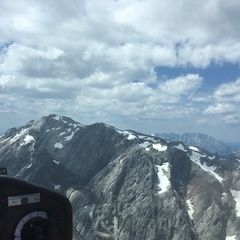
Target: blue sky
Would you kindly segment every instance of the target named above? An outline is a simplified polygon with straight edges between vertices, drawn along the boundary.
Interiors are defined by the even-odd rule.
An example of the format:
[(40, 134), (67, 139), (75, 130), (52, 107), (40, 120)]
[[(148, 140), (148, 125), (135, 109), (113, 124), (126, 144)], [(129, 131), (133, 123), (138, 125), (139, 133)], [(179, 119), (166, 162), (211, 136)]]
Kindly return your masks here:
[(240, 122), (240, 32), (239, 28), (240, 18), (240, 2), (236, 0), (196, 0), (164, 1), (154, 0), (122, 0), (118, 1), (102, 0), (57, 1), (52, 0), (34, 1), (26, 0), (14, 2), (4, 0), (0, 2), (0, 123), (0, 132), (14, 126), (20, 126), (29, 120), (53, 113), (69, 116), (84, 124), (103, 122), (124, 129), (131, 129), (148, 133), (167, 132), (203, 132), (226, 141), (239, 142)]
[(167, 79), (171, 78), (175, 78), (180, 75), (185, 75), (190, 73), (194, 74), (198, 74), (202, 76), (204, 79), (204, 83), (202, 87), (203, 91), (209, 92), (211, 91), (221, 84), (225, 83), (230, 82), (239, 78), (240, 74), (240, 65), (237, 63), (233, 64), (233, 63), (224, 62), (219, 64), (213, 63), (208, 66), (205, 68), (185, 67), (164, 67), (160, 66), (156, 67), (155, 71), (156, 71), (159, 78), (163, 78)]

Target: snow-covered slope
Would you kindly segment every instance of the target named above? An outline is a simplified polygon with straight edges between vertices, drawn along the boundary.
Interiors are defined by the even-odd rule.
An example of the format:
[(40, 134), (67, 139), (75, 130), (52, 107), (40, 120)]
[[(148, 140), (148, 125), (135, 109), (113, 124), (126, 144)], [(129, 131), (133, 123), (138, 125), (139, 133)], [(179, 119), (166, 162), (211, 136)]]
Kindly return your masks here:
[(0, 139), (0, 167), (7, 167), (10, 175), (32, 182), (37, 183), (68, 196), (72, 203), (74, 211), (74, 224), (77, 231), (87, 240), (98, 239), (102, 232), (113, 238), (117, 234), (119, 239), (134, 240), (181, 239), (185, 240), (196, 239), (224, 240), (233, 238), (239, 240), (240, 238), (239, 194), (240, 190), (240, 161), (236, 156), (226, 159), (194, 146), (188, 146), (178, 141), (167, 142), (161, 138), (147, 135), (128, 130), (122, 130), (100, 123), (84, 126), (67, 117), (51, 115), (36, 121), (31, 121), (25, 126), (8, 130)]

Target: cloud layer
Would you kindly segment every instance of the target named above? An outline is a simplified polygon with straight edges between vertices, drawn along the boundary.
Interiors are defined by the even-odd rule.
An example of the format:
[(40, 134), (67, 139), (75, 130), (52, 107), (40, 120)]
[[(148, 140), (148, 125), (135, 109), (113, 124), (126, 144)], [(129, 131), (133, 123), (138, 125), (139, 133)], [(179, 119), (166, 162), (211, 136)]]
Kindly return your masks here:
[(225, 65), (224, 63), (240, 64), (240, 33), (239, 29), (240, 3), (236, 0), (214, 0), (202, 1), (182, 0), (178, 1), (138, 0), (107, 0), (95, 1), (91, 0), (69, 1), (60, 0), (36, 1), (24, 0), (13, 4), (11, 1), (2, 0), (0, 4), (1, 13), (0, 20), (0, 114), (13, 113), (18, 115), (25, 114), (34, 117), (53, 112), (69, 115), (85, 122), (104, 121), (127, 128), (137, 125), (144, 131), (157, 131), (160, 121), (163, 129), (169, 123), (173, 124), (179, 121), (187, 122), (185, 126), (181, 125), (186, 131), (189, 119), (197, 126), (202, 123), (214, 121), (216, 117), (219, 124), (231, 124), (240, 125), (240, 114), (238, 106), (240, 99), (239, 92), (240, 80), (233, 79), (210, 90), (206, 94), (203, 90), (203, 85), (208, 85), (201, 75), (190, 73), (173, 78), (163, 77), (155, 69), (160, 66), (190, 68), (206, 68), (211, 64)]

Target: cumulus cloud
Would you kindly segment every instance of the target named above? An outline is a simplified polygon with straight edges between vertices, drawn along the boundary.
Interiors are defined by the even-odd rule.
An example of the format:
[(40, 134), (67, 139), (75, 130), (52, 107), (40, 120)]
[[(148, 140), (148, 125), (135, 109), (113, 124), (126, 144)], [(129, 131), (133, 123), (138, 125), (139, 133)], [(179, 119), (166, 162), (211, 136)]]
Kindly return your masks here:
[(224, 119), (227, 124), (232, 124), (230, 125), (235, 124), (239, 124), (240, 120), (240, 113), (235, 113), (237, 114), (228, 115), (224, 117)]
[(204, 113), (209, 114), (219, 114), (232, 113), (236, 111), (236, 107), (232, 104), (222, 103), (219, 103), (212, 105), (207, 108), (204, 112)]
[(240, 103), (240, 79), (236, 79), (238, 80), (228, 83), (227, 83), (220, 85), (214, 93), (214, 97), (217, 101), (230, 102)]
[(168, 119), (185, 117), (194, 114), (197, 110), (182, 103), (185, 98), (190, 96), (201, 86), (202, 79), (199, 75), (191, 75), (182, 76), (175, 79), (170, 79), (163, 82), (160, 82), (158, 86), (154, 88), (143, 82), (131, 82), (122, 84), (121, 86), (117, 85), (110, 88), (92, 88), (91, 85), (85, 85), (84, 91), (80, 92), (76, 100), (76, 104), (77, 111), (83, 111), (85, 115), (90, 112), (94, 115), (94, 112), (103, 117), (112, 116), (122, 116), (142, 120), (151, 120), (156, 121), (160, 119)]
[(165, 82), (159, 87), (161, 92), (166, 93), (167, 96), (173, 96), (177, 98), (178, 98), (183, 95), (188, 95), (188, 94), (192, 95), (197, 89), (199, 89), (203, 81), (203, 78), (197, 74), (189, 74), (185, 76), (181, 76), (174, 79), (171, 79)]
[(11, 75), (4, 75), (0, 76), (0, 86), (2, 89), (7, 87), (5, 86), (8, 86), (12, 84), (12, 82), (16, 81), (15, 80), (15, 77)]
[[(160, 66), (189, 68), (190, 67), (206, 68), (211, 64), (222, 64), (226, 62), (239, 63), (240, 56), (239, 31), (239, 25), (240, 3), (235, 0), (213, 0), (203, 1), (182, 0), (178, 1), (138, 0), (127, 1), (101, 0), (102, 1), (83, 0), (67, 2), (63, 0), (35, 1), (25, 0), (14, 3), (6, 0), (1, 0), (0, 5), (1, 10), (0, 21), (0, 91), (2, 104), (6, 98), (10, 102), (3, 104), (2, 111), (29, 112), (36, 114), (36, 109), (40, 113), (60, 112), (73, 116), (77, 115), (86, 116), (89, 120), (94, 114), (97, 120), (111, 119), (115, 116), (138, 119), (153, 119), (157, 121), (163, 119), (188, 118), (196, 119), (200, 111), (206, 114), (221, 114), (234, 113), (235, 103), (239, 102), (239, 91), (231, 89), (239, 89), (239, 80), (226, 86), (221, 86), (214, 92), (212, 97), (207, 96), (200, 99), (202, 87), (204, 80), (199, 74), (191, 74), (181, 75), (171, 79), (160, 79), (155, 69)], [(208, 99), (212, 106), (205, 106)], [(232, 121), (228, 116), (228, 122)]]
[(207, 107), (204, 111), (205, 114), (209, 114), (220, 115), (227, 124), (235, 124), (240, 123), (240, 110), (239, 106), (240, 100), (240, 79), (236, 79), (238, 80), (227, 83), (222, 84), (213, 92), (212, 101), (211, 105)]

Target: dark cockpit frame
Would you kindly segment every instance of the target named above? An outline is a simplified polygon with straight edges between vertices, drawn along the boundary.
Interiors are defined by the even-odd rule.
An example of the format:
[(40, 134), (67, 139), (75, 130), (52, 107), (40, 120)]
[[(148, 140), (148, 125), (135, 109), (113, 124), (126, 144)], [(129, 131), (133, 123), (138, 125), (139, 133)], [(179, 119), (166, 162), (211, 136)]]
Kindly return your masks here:
[(2, 169), (1, 168), (0, 179), (0, 240), (57, 240), (72, 240), (72, 210), (71, 205), (67, 198), (55, 192), (50, 191), (38, 186), (13, 178), (6, 176), (6, 170)]

